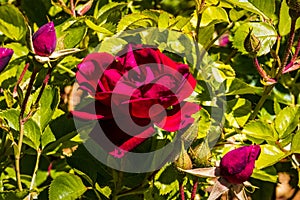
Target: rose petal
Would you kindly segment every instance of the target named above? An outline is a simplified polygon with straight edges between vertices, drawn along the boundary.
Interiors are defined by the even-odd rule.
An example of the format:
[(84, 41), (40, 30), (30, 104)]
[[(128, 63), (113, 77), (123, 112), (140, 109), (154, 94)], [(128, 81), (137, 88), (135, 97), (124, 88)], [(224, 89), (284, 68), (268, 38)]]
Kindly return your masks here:
[(2, 72), (9, 62), (14, 52), (13, 50), (8, 48), (4, 48), (0, 47), (0, 72)]
[(47, 57), (51, 55), (54, 51), (56, 47), (57, 37), (56, 39), (56, 34), (54, 26), (54, 24), (52, 21), (40, 27), (37, 32), (34, 33), (32, 37), (32, 40), (35, 53), (36, 54), (40, 56), (44, 56)]
[(80, 119), (87, 120), (92, 120), (107, 119), (111, 119), (112, 117), (112, 113), (110, 107), (107, 106), (98, 101), (96, 101), (94, 102), (89, 104), (80, 109), (71, 111), (71, 114), (76, 117)]
[(79, 84), (81, 88), (87, 91), (94, 97), (95, 93), (99, 88), (102, 92), (107, 90), (100, 84), (98, 86), (99, 80), (103, 74), (103, 73), (114, 60), (113, 56), (107, 53), (92, 53), (87, 56), (79, 65), (78, 63), (78, 70), (76, 74), (76, 79)]
[(200, 110), (201, 107), (198, 104), (189, 102), (184, 102), (172, 107), (174, 108), (171, 110), (167, 110), (167, 115), (162, 117), (162, 118), (157, 117), (156, 121), (155, 119), (155, 124), (159, 127), (163, 129), (171, 132), (179, 130), (186, 127), (191, 124), (192, 124), (194, 120), (195, 119), (190, 116)]
[(251, 175), (253, 171), (255, 162), (259, 155), (261, 150), (259, 145), (249, 145), (251, 146), (246, 146), (238, 148), (229, 152), (225, 154), (220, 163), (221, 175), (225, 178), (230, 182), (235, 184), (239, 184), (247, 180)]

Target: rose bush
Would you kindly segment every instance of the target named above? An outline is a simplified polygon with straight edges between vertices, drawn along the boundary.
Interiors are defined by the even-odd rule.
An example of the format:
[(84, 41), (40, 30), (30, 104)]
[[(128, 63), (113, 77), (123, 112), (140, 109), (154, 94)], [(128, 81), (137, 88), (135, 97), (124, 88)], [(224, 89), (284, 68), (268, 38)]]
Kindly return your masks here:
[(114, 145), (109, 146), (99, 134), (97, 126), (90, 135), (109, 149), (110, 153), (116, 157), (122, 157), (124, 153), (133, 149), (149, 137), (155, 133), (154, 125), (168, 131), (176, 131), (186, 127), (191, 124), (194, 119), (190, 116), (199, 110), (200, 106), (194, 103), (184, 101), (193, 91), (196, 85), (196, 81), (189, 71), (189, 66), (172, 60), (157, 49), (149, 46), (129, 44), (115, 57), (107, 53), (93, 53), (88, 55), (78, 66), (78, 70), (76, 74), (76, 78), (79, 84), (80, 88), (88, 92), (91, 96), (95, 98), (95, 102), (91, 103), (80, 109), (72, 112), (75, 117), (87, 120), (98, 120), (102, 130), (106, 136)]
[(251, 145), (249, 146), (244, 146), (231, 151), (224, 155), (225, 156), (221, 159), (220, 168), (220, 174), (229, 182), (233, 184), (240, 184), (248, 180), (251, 175), (252, 175), (254, 167), (255, 167), (255, 160), (259, 157), (261, 150), (260, 146), (258, 145)]

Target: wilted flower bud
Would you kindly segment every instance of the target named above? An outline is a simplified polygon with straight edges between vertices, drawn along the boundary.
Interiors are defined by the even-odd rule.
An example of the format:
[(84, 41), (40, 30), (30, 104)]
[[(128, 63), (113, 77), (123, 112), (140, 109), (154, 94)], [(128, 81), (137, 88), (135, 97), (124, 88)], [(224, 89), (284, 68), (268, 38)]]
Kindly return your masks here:
[(248, 180), (251, 175), (252, 175), (255, 163), (255, 161), (258, 157), (261, 151), (260, 146), (258, 145), (249, 145), (251, 146), (246, 146), (238, 148), (227, 153), (222, 159), (220, 165), (220, 174), (229, 182), (233, 184), (240, 184)]
[(192, 163), (191, 159), (186, 150), (183, 150), (180, 154), (178, 158), (174, 163), (176, 166), (180, 168), (185, 170), (192, 169)]
[(300, 0), (287, 0), (286, 2), (290, 9), (298, 11), (300, 11)]
[(8, 48), (4, 48), (0, 47), (0, 72), (2, 72), (9, 62), (14, 52), (13, 50)]
[(252, 33), (253, 29), (250, 29), (250, 30), (247, 36), (244, 41), (244, 47), (249, 54), (255, 54), (259, 51), (261, 47), (261, 43), (259, 39)]
[(82, 16), (87, 12), (89, 11), (93, 3), (93, 0), (89, 0), (88, 2), (83, 5), (79, 10), (78, 8), (77, 14), (81, 16)]
[(56, 39), (56, 34), (54, 26), (54, 24), (52, 21), (48, 23), (39, 28), (37, 32), (34, 33), (32, 38), (33, 46), (35, 53), (35, 54), (40, 56), (47, 57), (51, 55), (54, 51), (56, 47), (57, 37)]

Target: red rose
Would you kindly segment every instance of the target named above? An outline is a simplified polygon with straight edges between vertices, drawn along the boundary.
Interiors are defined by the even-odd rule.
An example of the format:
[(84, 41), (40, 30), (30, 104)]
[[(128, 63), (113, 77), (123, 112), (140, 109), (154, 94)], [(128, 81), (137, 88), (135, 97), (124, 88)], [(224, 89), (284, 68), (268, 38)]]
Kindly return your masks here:
[[(155, 48), (142, 45), (132, 45), (130, 44), (115, 57), (106, 53), (93, 53), (88, 55), (78, 66), (76, 77), (79, 84), (80, 88), (88, 92), (96, 100), (93, 103), (71, 113), (78, 118), (89, 120), (98, 120), (102, 130), (108, 139), (117, 146), (111, 153), (117, 157), (122, 157), (125, 152), (130, 151), (155, 133), (153, 124), (167, 131), (176, 131), (186, 127), (191, 124), (194, 119), (190, 116), (199, 110), (200, 106), (194, 103), (183, 101), (193, 93), (196, 81), (190, 73), (188, 65), (176, 62), (172, 60)], [(91, 134), (92, 137), (98, 135), (96, 128)], [(98, 137), (97, 141), (104, 144), (103, 139)]]
[(260, 155), (261, 149), (259, 145), (249, 145), (251, 146), (246, 146), (238, 148), (227, 153), (222, 159), (220, 165), (220, 173), (229, 183), (236, 184), (240, 184), (248, 180), (251, 175), (252, 175), (255, 163), (255, 161), (258, 157)]

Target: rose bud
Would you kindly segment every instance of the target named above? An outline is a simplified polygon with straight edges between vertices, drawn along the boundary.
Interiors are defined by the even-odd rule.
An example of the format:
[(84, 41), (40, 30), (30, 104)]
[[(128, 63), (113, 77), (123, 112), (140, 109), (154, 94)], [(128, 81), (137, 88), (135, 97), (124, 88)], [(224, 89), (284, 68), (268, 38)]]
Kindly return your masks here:
[(253, 29), (250, 29), (250, 30), (247, 36), (244, 41), (244, 47), (249, 54), (257, 54), (261, 47), (261, 43), (259, 39), (252, 33)]
[(186, 150), (183, 150), (180, 154), (176, 161), (174, 163), (176, 166), (182, 169), (187, 170), (192, 169), (193, 164), (191, 159), (189, 155)]
[(300, 8), (300, 0), (288, 0), (286, 1), (288, 6), (289, 6), (289, 8), (297, 11), (298, 10), (299, 12)]
[(0, 47), (0, 72), (2, 72), (9, 62), (14, 52), (13, 50), (8, 48), (4, 48)]
[(255, 161), (258, 157), (261, 151), (260, 146), (258, 145), (249, 145), (251, 146), (246, 146), (238, 148), (227, 153), (222, 159), (220, 165), (220, 173), (229, 183), (236, 184), (240, 184), (248, 180), (251, 175), (252, 175), (255, 163)]
[(57, 37), (56, 39), (56, 34), (54, 26), (54, 24), (52, 21), (40, 27), (37, 32), (34, 33), (32, 39), (34, 49), (35, 53), (36, 54), (40, 56), (47, 57), (51, 55), (54, 51), (56, 47)]

